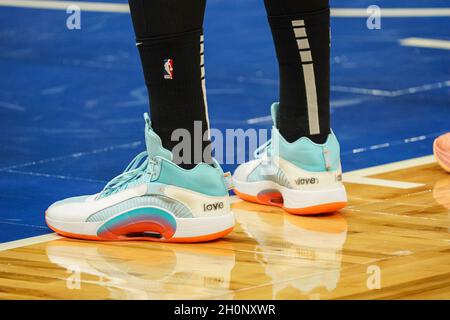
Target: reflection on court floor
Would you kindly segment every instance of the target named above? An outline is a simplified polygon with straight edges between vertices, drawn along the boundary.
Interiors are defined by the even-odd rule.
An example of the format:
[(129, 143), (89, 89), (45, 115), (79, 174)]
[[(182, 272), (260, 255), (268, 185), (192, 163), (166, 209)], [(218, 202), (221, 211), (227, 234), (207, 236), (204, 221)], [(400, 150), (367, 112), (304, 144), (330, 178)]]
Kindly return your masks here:
[[(252, 284), (252, 279), (266, 279), (271, 282), (278, 282), (287, 280), (294, 275), (303, 277), (302, 281), (291, 285), (289, 282), (274, 286), (271, 298), (277, 298), (278, 293), (290, 287), (306, 295), (321, 286), (332, 292), (339, 280), (342, 245), (345, 241), (347, 225), (345, 220), (339, 213), (318, 218), (295, 217), (287, 215), (274, 215), (266, 219), (256, 212), (249, 212), (245, 210), (246, 203), (240, 202), (234, 206), (237, 217), (237, 232), (245, 235), (244, 243), (252, 243), (250, 250), (240, 250), (239, 246), (227, 241), (220, 241), (205, 245), (192, 246), (161, 244), (144, 245), (138, 244), (117, 245), (113, 243), (85, 242), (67, 239), (58, 240), (47, 243), (46, 252), (49, 261), (66, 272), (66, 291), (79, 290), (80, 294), (90, 296), (98, 292), (102, 298), (117, 299), (167, 299), (204, 298), (219, 295), (231, 294), (248, 275), (248, 280), (243, 283)], [(233, 281), (234, 276), (238, 277), (239, 281)], [(273, 238), (272, 232), (280, 236)], [(92, 291), (92, 286), (100, 287)], [(278, 246), (280, 240), (283, 246)]]

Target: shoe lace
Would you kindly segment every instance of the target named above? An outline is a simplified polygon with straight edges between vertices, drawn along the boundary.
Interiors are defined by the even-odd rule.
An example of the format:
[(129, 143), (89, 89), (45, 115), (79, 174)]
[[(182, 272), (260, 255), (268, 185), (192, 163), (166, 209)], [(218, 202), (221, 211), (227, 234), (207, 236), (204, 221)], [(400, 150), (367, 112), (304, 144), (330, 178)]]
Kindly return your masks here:
[(150, 179), (154, 175), (155, 171), (155, 166), (157, 163), (157, 161), (153, 159), (148, 157), (148, 151), (143, 151), (136, 156), (129, 164), (123, 172), (108, 182), (101, 192), (98, 195), (97, 199), (108, 196), (125, 188), (131, 183), (136, 181), (146, 174), (150, 175)]
[(270, 157), (272, 140), (273, 139), (269, 139), (269, 140), (259, 147), (254, 151), (254, 157), (255, 159), (259, 159), (263, 157)]

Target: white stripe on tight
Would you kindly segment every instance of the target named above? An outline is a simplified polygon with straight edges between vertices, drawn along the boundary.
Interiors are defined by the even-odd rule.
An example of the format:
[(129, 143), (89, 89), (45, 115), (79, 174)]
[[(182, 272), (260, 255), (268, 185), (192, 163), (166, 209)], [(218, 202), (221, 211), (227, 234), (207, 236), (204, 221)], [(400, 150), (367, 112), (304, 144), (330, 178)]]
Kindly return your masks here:
[(302, 62), (312, 62), (312, 58), (311, 51), (307, 50), (309, 51), (300, 51), (300, 55)]
[(310, 133), (312, 135), (316, 134), (320, 134), (320, 130), (318, 112), (316, 85), (314, 72), (314, 68), (312, 63), (308, 64), (303, 64), (303, 70), (305, 82), (306, 92), (307, 98), (308, 114)]
[(297, 41), (297, 45), (299, 49), (303, 50), (308, 49), (310, 48), (308, 39), (306, 38), (304, 39), (298, 39)]
[(295, 27), (304, 26), (304, 20), (296, 20), (292, 21), (292, 26)]
[(208, 134), (208, 139), (210, 139), (210, 127), (209, 116), (207, 99), (206, 84), (205, 74), (204, 57), (204, 36), (203, 33), (200, 37), (200, 58), (201, 72), (201, 76), (202, 80), (201, 81), (203, 96), (205, 108), (205, 115), (207, 124)]
[(307, 36), (306, 27), (300, 28), (294, 28), (300, 26), (305, 26), (304, 20), (294, 20), (292, 23), (295, 37), (302, 36), (307, 37), (304, 39), (296, 39), (299, 52), (300, 60), (302, 64), (306, 93), (308, 114), (309, 130), (311, 135), (318, 134), (320, 133), (319, 117), (318, 112), (317, 92), (315, 79), (314, 68), (311, 51), (305, 49), (310, 49), (309, 42)]
[(295, 37), (298, 38), (302, 38), (307, 37), (305, 28), (303, 27), (299, 28), (294, 28)]

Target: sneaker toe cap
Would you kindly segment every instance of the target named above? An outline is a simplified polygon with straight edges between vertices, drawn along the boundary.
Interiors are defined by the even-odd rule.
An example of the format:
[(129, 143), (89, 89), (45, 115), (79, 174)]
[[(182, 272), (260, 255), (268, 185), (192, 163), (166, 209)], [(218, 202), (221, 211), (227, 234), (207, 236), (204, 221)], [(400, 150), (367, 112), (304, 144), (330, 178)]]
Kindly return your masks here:
[(47, 209), (45, 214), (47, 221), (51, 220), (56, 221), (77, 222), (85, 220), (87, 217), (83, 214), (86, 201), (91, 196), (79, 196), (65, 199), (54, 203)]

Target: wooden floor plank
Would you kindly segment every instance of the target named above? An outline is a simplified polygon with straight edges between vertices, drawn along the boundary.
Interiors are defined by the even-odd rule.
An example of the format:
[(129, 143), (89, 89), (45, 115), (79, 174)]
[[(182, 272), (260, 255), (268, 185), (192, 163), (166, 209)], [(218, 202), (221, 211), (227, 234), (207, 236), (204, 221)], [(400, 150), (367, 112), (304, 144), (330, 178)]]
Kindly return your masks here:
[[(434, 163), (387, 172), (378, 173), (371, 176), (380, 179), (418, 183), (422, 186), (406, 189), (352, 183), (346, 184), (349, 195), (349, 206), (335, 214), (312, 217), (293, 216), (277, 208), (233, 200), (233, 208), (237, 221), (235, 230), (223, 240), (195, 245), (140, 242), (91, 242), (68, 239), (48, 238), (53, 240), (0, 251), (0, 299), (450, 299), (450, 177)], [(376, 280), (380, 280), (380, 288), (376, 290)]]

